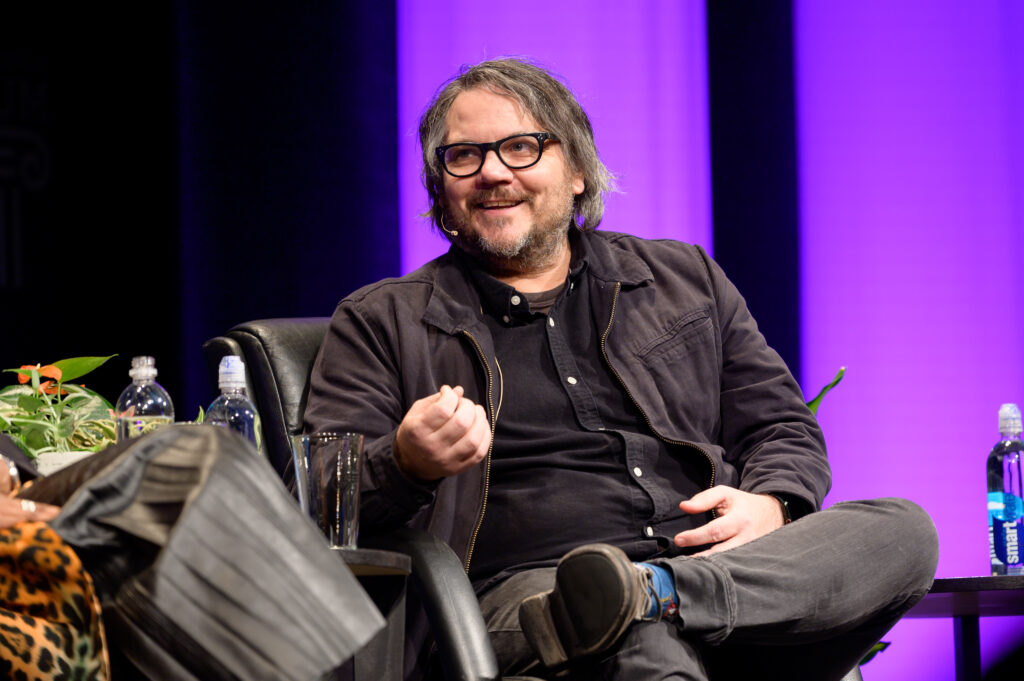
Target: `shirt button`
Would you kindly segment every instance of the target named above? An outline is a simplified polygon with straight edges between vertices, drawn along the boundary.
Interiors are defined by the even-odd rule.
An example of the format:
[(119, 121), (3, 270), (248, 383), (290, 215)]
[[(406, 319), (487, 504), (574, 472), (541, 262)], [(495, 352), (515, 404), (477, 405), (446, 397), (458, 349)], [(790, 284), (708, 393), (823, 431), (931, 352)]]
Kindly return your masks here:
[(520, 304), (521, 300), (520, 296), (516, 295), (512, 295), (510, 299), (511, 304), (515, 306)]
[(565, 380), (571, 385), (576, 385), (577, 383), (577, 379), (571, 376), (570, 376)]
[(553, 320), (554, 319), (550, 317), (549, 316), (548, 321), (549, 326), (554, 327), (555, 325), (555, 321)]
[(646, 536), (651, 537), (653, 537), (654, 533), (654, 529), (650, 526), (646, 526), (648, 527), (645, 527), (645, 532)]
[(641, 468), (639, 467), (634, 467), (633, 469), (633, 473), (634, 473), (636, 477), (642, 477), (643, 473)]
[(503, 322), (507, 324), (510, 323), (511, 319), (508, 315), (504, 315), (502, 318)]

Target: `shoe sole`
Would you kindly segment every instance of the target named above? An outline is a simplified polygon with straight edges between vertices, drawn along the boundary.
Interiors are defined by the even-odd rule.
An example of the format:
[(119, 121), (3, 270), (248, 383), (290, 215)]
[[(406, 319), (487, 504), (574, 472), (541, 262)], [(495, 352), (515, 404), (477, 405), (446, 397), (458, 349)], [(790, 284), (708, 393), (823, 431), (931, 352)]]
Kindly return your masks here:
[(636, 577), (633, 573), (636, 569), (621, 550), (607, 545), (587, 545), (574, 550), (565, 555), (559, 563), (556, 575), (556, 585), (553, 590), (524, 599), (519, 612), (523, 632), (543, 664), (548, 667), (558, 667), (577, 657), (599, 653), (615, 644), (636, 617), (636, 604), (630, 596)]

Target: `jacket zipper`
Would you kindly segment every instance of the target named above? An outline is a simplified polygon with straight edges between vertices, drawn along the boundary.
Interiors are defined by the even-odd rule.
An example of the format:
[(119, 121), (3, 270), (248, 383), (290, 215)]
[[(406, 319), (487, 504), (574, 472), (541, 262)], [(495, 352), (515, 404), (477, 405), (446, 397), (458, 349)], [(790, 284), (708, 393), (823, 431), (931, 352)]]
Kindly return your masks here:
[(713, 487), (715, 483), (716, 473), (715, 463), (707, 451), (695, 444), (689, 442), (673, 440), (665, 437), (658, 433), (647, 414), (634, 397), (616, 369), (610, 361), (606, 351), (606, 340), (614, 320), (618, 296), (621, 289), (621, 282), (616, 282), (608, 324), (601, 338), (601, 351), (607, 365), (622, 386), (626, 393), (643, 417), (650, 431), (661, 440), (667, 443), (694, 449), (701, 453), (708, 462), (711, 468), (711, 475), (708, 487)]
[(487, 378), (487, 392), (488, 410), (492, 415), (490, 427), (491, 431), (491, 439), (485, 459), (484, 482), (483, 498), (477, 521), (471, 536), (470, 544), (466, 554), (464, 568), (467, 574), (469, 573), (470, 563), (475, 549), (475, 545), (483, 520), (487, 505), (489, 490), (489, 478), (496, 422), (501, 405), (500, 398), (497, 408), (494, 407), (492, 396), (493, 390), (493, 375), (488, 362), (478, 341), (466, 330), (461, 331), (470, 341), (476, 349), (486, 372)]

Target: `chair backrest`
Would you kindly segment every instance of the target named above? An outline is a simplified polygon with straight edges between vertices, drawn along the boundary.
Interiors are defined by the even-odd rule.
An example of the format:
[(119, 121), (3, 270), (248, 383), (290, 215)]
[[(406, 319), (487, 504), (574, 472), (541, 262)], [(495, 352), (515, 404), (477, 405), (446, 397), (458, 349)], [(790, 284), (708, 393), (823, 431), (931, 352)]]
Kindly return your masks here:
[(290, 436), (301, 432), (312, 367), (329, 324), (328, 317), (287, 318), (250, 321), (233, 327), (225, 335), (208, 340), (203, 346), (204, 355), (215, 379), (220, 359), (226, 355), (240, 355), (245, 363), (248, 394), (252, 397), (261, 418), (264, 447), (271, 464), (286, 481), (292, 478)]

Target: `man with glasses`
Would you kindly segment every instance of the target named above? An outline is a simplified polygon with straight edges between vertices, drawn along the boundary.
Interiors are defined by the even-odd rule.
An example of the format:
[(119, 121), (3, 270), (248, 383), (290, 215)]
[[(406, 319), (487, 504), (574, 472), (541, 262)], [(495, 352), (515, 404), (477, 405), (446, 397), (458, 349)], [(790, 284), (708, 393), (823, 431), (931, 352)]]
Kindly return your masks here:
[(314, 370), (306, 415), (307, 429), (358, 430), (368, 434), (362, 515), (364, 527), (420, 526), (445, 539), (462, 558), (478, 593), (503, 673), (565, 674), (578, 679), (726, 679), (757, 671), (758, 678), (839, 679), (929, 588), (937, 559), (935, 530), (925, 512), (909, 502), (892, 499), (841, 504), (817, 513), (831, 480), (821, 434), (784, 362), (764, 342), (742, 299), (715, 263), (697, 246), (598, 230), (610, 176), (598, 156), (589, 119), (570, 91), (544, 70), (519, 60), (496, 60), (469, 67), (440, 91), (419, 124), (431, 220), (453, 243), (448, 253), (401, 279), (386, 280), (355, 292), (340, 303)]

